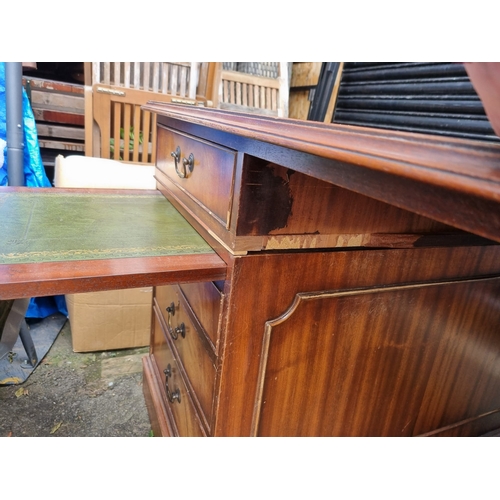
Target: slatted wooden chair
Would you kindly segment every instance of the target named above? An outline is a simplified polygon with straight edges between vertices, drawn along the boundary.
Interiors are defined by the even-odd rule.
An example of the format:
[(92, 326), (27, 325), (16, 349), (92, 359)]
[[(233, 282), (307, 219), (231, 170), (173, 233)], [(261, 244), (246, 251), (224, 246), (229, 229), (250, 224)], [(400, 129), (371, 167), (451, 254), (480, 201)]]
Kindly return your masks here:
[(212, 105), (215, 96), (214, 87), (214, 79), (215, 63), (100, 63), (87, 63), (86, 72), (86, 107), (85, 118), (86, 122), (85, 151), (86, 156), (109, 158), (126, 162), (154, 164), (156, 157), (156, 115), (140, 109), (149, 100), (189, 104)]
[(266, 77), (222, 68), (222, 63), (218, 63), (218, 86), (219, 92), (218, 101), (218, 108), (273, 116), (288, 117), (289, 78), (288, 73), (288, 63), (284, 63), (278, 63), (278, 73), (276, 78)]

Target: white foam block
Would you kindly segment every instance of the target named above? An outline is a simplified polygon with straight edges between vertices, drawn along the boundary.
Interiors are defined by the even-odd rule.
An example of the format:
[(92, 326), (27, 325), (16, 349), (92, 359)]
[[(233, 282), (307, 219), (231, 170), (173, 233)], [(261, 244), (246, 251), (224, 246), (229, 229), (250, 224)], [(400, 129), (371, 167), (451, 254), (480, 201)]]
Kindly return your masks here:
[(156, 189), (156, 181), (154, 177), (155, 165), (147, 165), (124, 163), (113, 160), (75, 155), (65, 157), (58, 155), (55, 162), (54, 185), (61, 188), (98, 188), (121, 189)]

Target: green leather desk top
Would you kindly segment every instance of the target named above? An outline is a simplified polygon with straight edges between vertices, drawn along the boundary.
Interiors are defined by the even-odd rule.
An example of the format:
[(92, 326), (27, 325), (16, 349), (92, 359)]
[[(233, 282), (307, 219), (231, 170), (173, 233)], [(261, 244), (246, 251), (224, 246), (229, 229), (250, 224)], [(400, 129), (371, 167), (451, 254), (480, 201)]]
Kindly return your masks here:
[(1, 187), (0, 192), (0, 300), (162, 285), (183, 282), (194, 282), (226, 279), (228, 266), (159, 191), (92, 190), (88, 189), (27, 188)]
[(29, 192), (0, 192), (0, 264), (11, 264), (156, 256), (213, 253), (212, 249), (161, 193), (131, 194), (68, 193), (57, 190), (33, 190)]

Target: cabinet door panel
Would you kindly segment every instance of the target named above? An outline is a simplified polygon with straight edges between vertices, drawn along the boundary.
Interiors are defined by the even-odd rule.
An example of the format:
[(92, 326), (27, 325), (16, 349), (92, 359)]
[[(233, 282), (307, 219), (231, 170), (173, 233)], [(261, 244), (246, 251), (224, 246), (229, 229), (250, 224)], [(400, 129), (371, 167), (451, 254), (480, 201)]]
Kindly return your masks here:
[[(292, 310), (277, 320), (268, 322), (260, 372), (260, 395), (257, 411), (254, 415), (254, 430), (257, 435), (314, 436), (409, 436), (440, 428), (500, 408), (500, 337), (498, 327), (500, 323), (500, 278), (464, 282), (394, 287), (314, 294), (298, 294)], [(482, 434), (491, 429), (476, 429)]]

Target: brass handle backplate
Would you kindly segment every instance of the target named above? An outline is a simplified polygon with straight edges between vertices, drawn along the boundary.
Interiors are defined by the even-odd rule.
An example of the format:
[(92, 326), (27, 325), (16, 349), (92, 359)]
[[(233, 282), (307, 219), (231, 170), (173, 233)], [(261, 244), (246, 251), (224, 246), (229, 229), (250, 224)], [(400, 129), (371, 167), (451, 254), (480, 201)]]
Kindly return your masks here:
[(175, 389), (172, 393), (168, 385), (168, 380), (172, 375), (172, 369), (170, 364), (168, 364), (166, 369), (164, 370), (165, 378), (165, 385), (167, 398), (170, 403), (172, 403), (176, 400), (179, 404), (181, 401), (181, 397), (179, 388)]
[(167, 328), (169, 333), (174, 340), (178, 339), (179, 333), (184, 339), (186, 335), (186, 330), (184, 322), (174, 328), (172, 325), (172, 318), (175, 314), (176, 307), (173, 301), (166, 309), (168, 314), (167, 321)]
[(171, 152), (171, 155), (174, 159), (174, 164), (175, 170), (177, 174), (180, 178), (184, 178), (188, 177), (191, 172), (193, 171), (194, 167), (194, 156), (192, 152), (188, 158), (183, 158), (181, 166), (180, 163), (181, 151), (179, 146), (177, 146), (175, 151)]

